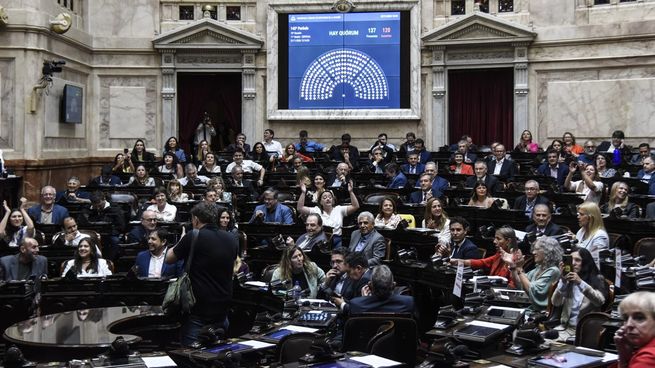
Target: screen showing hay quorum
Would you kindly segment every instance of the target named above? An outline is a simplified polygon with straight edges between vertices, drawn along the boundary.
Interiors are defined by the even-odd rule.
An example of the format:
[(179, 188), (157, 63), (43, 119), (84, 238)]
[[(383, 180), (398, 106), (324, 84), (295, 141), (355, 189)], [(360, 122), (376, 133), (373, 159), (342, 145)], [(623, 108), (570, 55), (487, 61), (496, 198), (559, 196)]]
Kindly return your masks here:
[(286, 14), (288, 25), (287, 39), (288, 109), (398, 109), (409, 105), (408, 98), (403, 98), (404, 64), (408, 64), (408, 58), (403, 58), (403, 30), (401, 26), (402, 12), (367, 12), (357, 13)]

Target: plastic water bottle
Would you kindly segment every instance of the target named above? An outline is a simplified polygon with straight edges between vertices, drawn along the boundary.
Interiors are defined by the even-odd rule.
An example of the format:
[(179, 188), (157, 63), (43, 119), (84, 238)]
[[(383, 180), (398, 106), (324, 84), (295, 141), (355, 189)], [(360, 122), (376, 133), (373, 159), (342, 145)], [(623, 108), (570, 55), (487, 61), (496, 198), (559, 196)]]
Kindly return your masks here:
[(302, 288), (301, 290), (300, 282), (298, 281), (296, 281), (292, 289), (292, 296), (295, 302), (298, 303), (300, 299), (301, 293)]

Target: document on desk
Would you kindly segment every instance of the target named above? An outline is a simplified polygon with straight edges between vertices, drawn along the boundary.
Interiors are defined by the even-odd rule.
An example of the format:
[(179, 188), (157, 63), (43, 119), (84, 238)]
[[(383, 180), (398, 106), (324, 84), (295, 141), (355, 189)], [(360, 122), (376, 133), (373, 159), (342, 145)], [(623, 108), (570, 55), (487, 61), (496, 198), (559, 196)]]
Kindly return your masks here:
[(141, 357), (146, 367), (151, 368), (160, 368), (177, 367), (176, 363), (167, 355), (161, 356)]
[(566, 368), (572, 368), (585, 367), (602, 361), (601, 357), (590, 356), (570, 351), (557, 354), (551, 354), (534, 359), (533, 362), (536, 366), (541, 367)]
[(350, 357), (349, 360), (354, 360), (358, 362), (366, 364), (375, 368), (384, 367), (391, 367), (398, 366), (402, 365), (402, 363), (391, 360), (375, 355), (365, 355), (367, 356), (355, 357)]
[(249, 340), (241, 342), (240, 343), (240, 344), (249, 346), (253, 349), (256, 350), (263, 349), (275, 346), (275, 344), (254, 340)]
[(305, 332), (314, 333), (319, 330), (318, 329), (301, 326), (293, 325), (289, 325), (279, 328), (282, 329), (297, 332)]
[(267, 283), (259, 281), (247, 281), (243, 284), (250, 286), (259, 287), (267, 287), (268, 285)]

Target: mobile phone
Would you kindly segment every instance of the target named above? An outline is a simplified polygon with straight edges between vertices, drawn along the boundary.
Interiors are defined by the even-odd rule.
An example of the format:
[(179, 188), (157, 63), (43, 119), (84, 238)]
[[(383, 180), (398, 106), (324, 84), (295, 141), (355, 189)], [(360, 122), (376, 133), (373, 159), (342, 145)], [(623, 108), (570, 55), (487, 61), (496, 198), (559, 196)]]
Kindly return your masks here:
[(569, 255), (564, 255), (563, 258), (563, 265), (564, 263), (563, 269), (563, 273), (566, 274), (570, 272), (572, 272), (572, 257), (569, 253)]
[(125, 153), (123, 154), (127, 154), (129, 151), (129, 149), (128, 148), (124, 148), (123, 152)]

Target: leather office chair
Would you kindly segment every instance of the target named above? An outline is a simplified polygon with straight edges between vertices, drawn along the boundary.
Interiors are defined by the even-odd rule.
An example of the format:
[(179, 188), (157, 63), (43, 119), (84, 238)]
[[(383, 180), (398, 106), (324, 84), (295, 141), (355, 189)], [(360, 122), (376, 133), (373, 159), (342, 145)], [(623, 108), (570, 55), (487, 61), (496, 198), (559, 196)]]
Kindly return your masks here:
[[(416, 321), (407, 315), (390, 313), (388, 314), (380, 313), (382, 314), (363, 314), (350, 316), (346, 321), (344, 326), (343, 345), (343, 351), (361, 351), (371, 353), (371, 349), (375, 348), (378, 353), (382, 356), (391, 359), (402, 362), (410, 366), (414, 366), (416, 358), (416, 354), (418, 335)], [(378, 334), (385, 331), (384, 326), (388, 326), (390, 322), (393, 322), (393, 334), (390, 336), (385, 336), (391, 332), (383, 333), (379, 337)], [(384, 347), (389, 351), (382, 351)]]
[(603, 343), (605, 340), (604, 335), (606, 328), (602, 325), (610, 319), (610, 314), (599, 312), (591, 312), (582, 317), (578, 322), (576, 327), (575, 346), (580, 346), (599, 350), (603, 350)]
[(278, 264), (272, 264), (274, 265), (269, 265), (265, 267), (262, 271), (260, 279), (260, 281), (267, 283), (270, 283), (273, 274), (276, 268), (277, 269), (278, 268)]
[(294, 333), (286, 336), (281, 339), (277, 346), (275, 354), (275, 360), (281, 364), (284, 364), (293, 362), (297, 362), (299, 358), (310, 352), (311, 347), (318, 336), (315, 333), (303, 332), (301, 333)]
[(383, 192), (375, 192), (377, 193), (372, 193), (367, 195), (364, 199), (364, 204), (379, 206), (383, 199), (390, 197), (394, 199), (395, 203), (400, 203), (399, 198), (397, 193), (391, 192), (387, 193)]
[(631, 253), (635, 256), (639, 256), (644, 255), (645, 257), (645, 262), (651, 262), (655, 257), (655, 237), (646, 237), (648, 238), (643, 238), (639, 240), (635, 243), (633, 252)]

